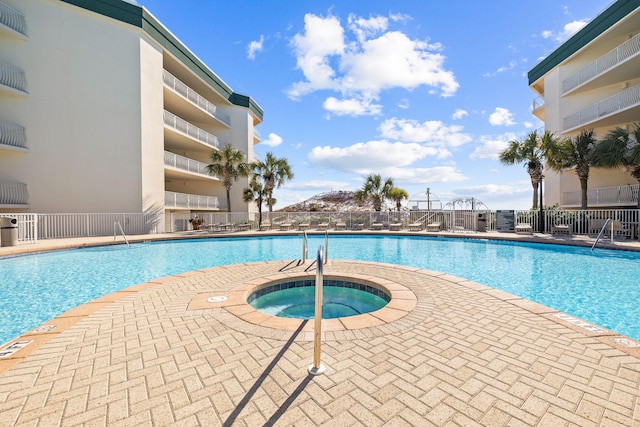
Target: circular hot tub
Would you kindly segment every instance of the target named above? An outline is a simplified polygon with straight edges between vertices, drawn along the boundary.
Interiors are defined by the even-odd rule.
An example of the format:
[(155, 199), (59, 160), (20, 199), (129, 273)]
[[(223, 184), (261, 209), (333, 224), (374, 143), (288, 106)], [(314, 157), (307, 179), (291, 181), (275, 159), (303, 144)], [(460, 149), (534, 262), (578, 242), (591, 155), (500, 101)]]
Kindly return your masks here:
[[(285, 282), (269, 284), (253, 291), (247, 299), (247, 303), (257, 310), (269, 315), (287, 318), (306, 319), (313, 319), (315, 310), (315, 279), (298, 279)], [(323, 286), (323, 298), (322, 319), (329, 319), (353, 316), (372, 312), (383, 308), (391, 300), (391, 296), (385, 291), (376, 287), (350, 280), (324, 279)]]

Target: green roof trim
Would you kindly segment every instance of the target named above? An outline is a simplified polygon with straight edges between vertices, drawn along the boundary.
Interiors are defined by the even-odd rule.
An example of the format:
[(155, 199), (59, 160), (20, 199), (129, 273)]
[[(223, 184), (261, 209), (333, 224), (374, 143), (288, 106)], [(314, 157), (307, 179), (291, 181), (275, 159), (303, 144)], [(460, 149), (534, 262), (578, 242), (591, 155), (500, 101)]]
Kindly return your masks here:
[(205, 64), (199, 59), (181, 42), (174, 36), (156, 19), (142, 7), (120, 0), (59, 0), (61, 1), (102, 15), (140, 28), (156, 41), (165, 49), (170, 52), (191, 70), (206, 82), (222, 96), (233, 104), (250, 109), (262, 122), (264, 111), (254, 100), (247, 96), (236, 93), (227, 85)]
[(591, 42), (609, 28), (621, 20), (640, 6), (640, 0), (618, 0), (610, 6), (564, 43), (528, 72), (528, 78), (530, 86), (547, 73), (575, 53)]

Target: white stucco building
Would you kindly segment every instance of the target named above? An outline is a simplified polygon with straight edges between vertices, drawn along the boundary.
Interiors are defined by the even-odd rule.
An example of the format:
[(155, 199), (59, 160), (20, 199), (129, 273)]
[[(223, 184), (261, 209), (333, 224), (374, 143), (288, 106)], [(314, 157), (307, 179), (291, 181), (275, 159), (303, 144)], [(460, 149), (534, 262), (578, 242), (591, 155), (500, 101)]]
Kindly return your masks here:
[[(640, 0), (618, 0), (611, 4), (588, 24), (539, 63), (528, 74), (530, 87), (539, 97), (534, 101), (533, 114), (545, 123), (545, 129), (554, 132), (557, 136), (574, 137), (584, 129), (594, 129), (597, 138), (602, 138), (610, 130), (617, 126), (632, 129), (634, 123), (640, 122)], [(635, 207), (638, 194), (638, 183), (626, 170), (592, 169), (589, 180), (588, 207)], [(580, 208), (580, 185), (577, 176), (571, 170), (560, 174), (545, 169), (545, 206), (557, 205), (563, 208)]]
[[(210, 152), (229, 143), (245, 153), (249, 162), (254, 160), (254, 146), (260, 139), (256, 127), (263, 120), (263, 111), (252, 98), (236, 93), (144, 8), (119, 0), (0, 0), (0, 212), (74, 213), (119, 212), (187, 212), (227, 210), (225, 190), (219, 178), (209, 176), (205, 169)], [(242, 190), (248, 184), (245, 178), (232, 187), (232, 209), (237, 212), (251, 209), (242, 199)]]

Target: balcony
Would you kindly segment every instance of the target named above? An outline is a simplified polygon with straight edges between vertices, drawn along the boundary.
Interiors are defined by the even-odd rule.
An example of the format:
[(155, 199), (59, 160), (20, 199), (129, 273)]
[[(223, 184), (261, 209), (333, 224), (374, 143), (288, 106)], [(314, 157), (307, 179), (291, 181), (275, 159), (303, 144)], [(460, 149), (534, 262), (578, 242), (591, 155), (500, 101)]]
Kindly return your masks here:
[(202, 177), (206, 177), (208, 179), (217, 179), (217, 177), (210, 175), (206, 168), (208, 164), (201, 162), (166, 151), (164, 153), (164, 165), (190, 174), (198, 175)]
[[(192, 124), (170, 112), (164, 110), (164, 123), (170, 128), (191, 139), (206, 145), (211, 148), (219, 149), (220, 145), (226, 144), (226, 142), (221, 140), (216, 136)], [(180, 148), (188, 148), (183, 143)]]
[(0, 63), (0, 86), (3, 86), (11, 92), (24, 95), (28, 94), (27, 89), (27, 80), (24, 71), (20, 69), (4, 63)]
[(178, 193), (169, 191), (165, 191), (165, 208), (193, 209), (204, 210), (219, 210), (224, 209), (221, 205), (218, 197), (197, 195), (182, 193)]
[(24, 15), (20, 12), (0, 2), (0, 27), (13, 34), (25, 39), (27, 38), (27, 27)]
[(5, 182), (0, 182), (0, 206), (7, 208), (9, 207), (24, 208), (28, 207), (28, 198), (27, 185), (23, 183)]
[(184, 83), (167, 71), (163, 69), (163, 76), (164, 84), (192, 104), (228, 126), (231, 126), (230, 117), (218, 109), (217, 107)]
[(599, 82), (599, 86), (602, 86), (613, 83), (628, 80), (637, 76), (637, 68), (640, 61), (640, 33), (626, 41), (588, 65), (562, 82), (562, 89), (564, 94), (588, 82), (593, 80), (622, 63), (629, 60), (634, 57), (638, 59), (635, 64), (630, 63), (624, 72), (616, 76), (612, 76), (611, 81)]
[(25, 128), (16, 124), (8, 123), (0, 123), (0, 148), (7, 148), (22, 151), (27, 151), (26, 140), (26, 133)]
[(541, 97), (537, 97), (533, 100), (532, 107), (532, 114), (538, 118), (542, 121), (544, 121), (544, 101)]
[[(610, 187), (591, 189), (587, 191), (587, 199), (589, 207), (637, 207), (638, 193), (640, 184), (630, 185), (614, 187)], [(581, 191), (574, 191), (572, 192), (564, 192), (562, 198), (562, 207), (581, 207)]]
[[(598, 126), (609, 126), (627, 122), (636, 121), (640, 111), (640, 85), (636, 85), (626, 89), (619, 93), (578, 112), (563, 119), (563, 128), (565, 132), (570, 130), (588, 125), (595, 127), (595, 123), (599, 121)], [(614, 114), (617, 117), (611, 118)]]

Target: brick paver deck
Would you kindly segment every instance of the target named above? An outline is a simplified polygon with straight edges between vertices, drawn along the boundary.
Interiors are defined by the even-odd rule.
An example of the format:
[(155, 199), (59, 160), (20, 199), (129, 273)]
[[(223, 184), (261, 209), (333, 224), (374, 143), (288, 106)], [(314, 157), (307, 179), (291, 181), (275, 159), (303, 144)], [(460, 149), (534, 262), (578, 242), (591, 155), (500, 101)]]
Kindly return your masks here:
[(164, 279), (110, 295), (48, 322), (60, 325), (39, 345), (37, 335), (26, 335), (38, 347), (24, 358), (18, 350), (11, 366), (0, 375), (0, 426), (150, 425), (249, 425), (326, 425), (553, 426), (640, 426), (640, 355), (633, 342), (530, 302), (454, 276), (412, 268), (365, 262), (331, 261), (325, 268), (325, 273), (369, 275), (407, 287), (416, 295), (416, 308), (398, 320), (363, 329), (353, 323), (346, 329), (325, 332), (321, 359), (327, 369), (325, 375), (311, 376), (306, 372), (313, 359), (312, 335), (304, 321), (295, 332), (256, 324), (219, 306), (187, 308), (201, 293), (224, 293), (260, 277), (313, 270), (313, 266), (282, 261), (219, 267)]

